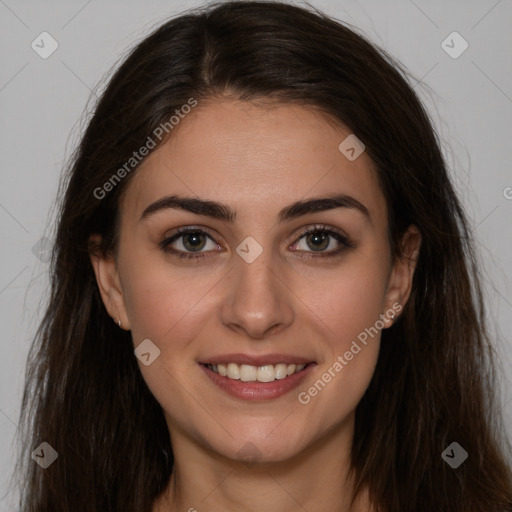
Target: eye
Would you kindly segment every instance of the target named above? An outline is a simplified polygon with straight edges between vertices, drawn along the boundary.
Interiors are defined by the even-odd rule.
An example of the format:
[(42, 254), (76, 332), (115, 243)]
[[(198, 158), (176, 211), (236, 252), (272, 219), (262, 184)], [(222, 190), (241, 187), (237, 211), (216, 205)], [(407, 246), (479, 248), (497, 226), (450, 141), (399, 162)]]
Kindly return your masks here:
[(352, 247), (352, 244), (348, 238), (340, 233), (324, 226), (316, 226), (309, 229), (298, 238), (300, 239), (289, 248), (293, 251), (297, 251), (313, 253), (319, 253), (318, 256), (331, 256), (339, 253), (348, 247)]
[(185, 228), (179, 230), (174, 234), (166, 238), (159, 244), (164, 251), (172, 253), (179, 257), (190, 258), (196, 258), (205, 256), (209, 252), (219, 250), (220, 246), (214, 241), (210, 235), (203, 230), (196, 228)]
[[(179, 228), (175, 233), (161, 241), (159, 245), (164, 252), (169, 253), (180, 258), (197, 259), (210, 256), (210, 253), (222, 250), (222, 247), (213, 239), (211, 235), (204, 230), (196, 227)], [(334, 256), (340, 253), (348, 247), (354, 247), (348, 237), (333, 229), (325, 226), (314, 226), (303, 233), (296, 242), (289, 247), (289, 250), (306, 253), (310, 253), (309, 257), (322, 257)]]

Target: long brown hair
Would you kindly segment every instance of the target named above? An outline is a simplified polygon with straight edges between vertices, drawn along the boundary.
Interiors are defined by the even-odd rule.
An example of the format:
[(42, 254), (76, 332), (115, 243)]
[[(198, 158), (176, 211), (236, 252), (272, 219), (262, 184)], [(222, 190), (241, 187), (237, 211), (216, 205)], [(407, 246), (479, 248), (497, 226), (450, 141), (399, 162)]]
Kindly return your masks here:
[[(137, 45), (111, 78), (97, 104), (64, 179), (51, 270), (51, 290), (44, 318), (30, 351), (22, 408), (21, 427), (27, 434), (20, 451), (21, 512), (75, 512), (79, 510), (111, 512), (150, 512), (155, 499), (168, 483), (173, 466), (172, 448), (162, 410), (143, 380), (134, 356), (130, 333), (117, 328), (103, 306), (89, 259), (89, 236), (94, 233), (102, 235), (101, 252), (116, 251), (119, 198), (136, 170), (129, 172), (100, 199), (97, 192), (163, 122), (191, 98), (200, 103), (217, 94), (244, 100), (267, 98), (317, 107), (351, 128), (377, 166), (380, 184), (388, 204), (390, 238), (394, 255), (400, 256), (400, 238), (409, 224), (416, 224), (423, 237), (411, 296), (398, 323), (383, 332), (378, 363), (371, 384), (357, 408), (351, 466), (356, 478), (355, 495), (366, 488), (376, 509), (383, 512), (502, 512), (512, 506), (512, 481), (508, 462), (509, 444), (500, 427), (494, 395), (493, 352), (484, 321), (485, 313), (470, 231), (451, 183), (433, 126), (400, 65), (353, 30), (315, 10), (278, 2), (229, 2), (195, 10), (168, 21)], [(58, 452), (58, 460), (44, 471), (29, 457), (32, 450), (45, 440)], [(440, 455), (454, 441), (468, 452), (467, 461), (453, 470)]]

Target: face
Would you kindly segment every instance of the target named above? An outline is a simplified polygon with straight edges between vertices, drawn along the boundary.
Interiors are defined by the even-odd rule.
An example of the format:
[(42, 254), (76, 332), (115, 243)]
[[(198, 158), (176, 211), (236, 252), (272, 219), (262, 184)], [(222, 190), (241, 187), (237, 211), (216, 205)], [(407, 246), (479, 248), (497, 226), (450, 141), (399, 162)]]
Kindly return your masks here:
[[(231, 459), (250, 457), (270, 461), (289, 460), (328, 435), (348, 429), (356, 407), (370, 383), (378, 357), (381, 330), (390, 326), (408, 298), (413, 269), (409, 260), (393, 260), (389, 246), (386, 201), (378, 185), (374, 165), (365, 152), (351, 161), (338, 148), (351, 130), (304, 106), (284, 104), (260, 105), (231, 100), (212, 100), (185, 117), (170, 139), (147, 157), (126, 189), (121, 204), (120, 240), (115, 259), (92, 257), (104, 303), (113, 318), (132, 332), (134, 347), (149, 339), (151, 365), (138, 364), (145, 380), (162, 407), (173, 439), (182, 434), (199, 446)], [(404, 240), (406, 251), (415, 252), (420, 237), (412, 227)]]

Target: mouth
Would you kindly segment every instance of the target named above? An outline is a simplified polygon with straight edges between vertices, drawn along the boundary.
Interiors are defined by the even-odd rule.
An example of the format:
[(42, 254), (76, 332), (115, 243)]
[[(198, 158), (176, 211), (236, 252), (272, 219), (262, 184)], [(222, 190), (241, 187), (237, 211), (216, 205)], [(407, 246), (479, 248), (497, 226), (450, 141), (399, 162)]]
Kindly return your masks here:
[(256, 366), (244, 364), (230, 363), (218, 364), (207, 364), (206, 367), (223, 377), (233, 380), (240, 380), (244, 382), (254, 382), (267, 383), (287, 378), (287, 377), (300, 372), (308, 365), (304, 364), (293, 364), (280, 363), (275, 365), (269, 364), (268, 365)]
[(246, 364), (253, 361), (248, 357), (243, 356), (234, 358), (212, 361), (199, 363), (204, 372), (217, 387), (232, 396), (246, 400), (266, 400), (281, 397), (300, 385), (317, 364), (297, 357), (293, 363), (291, 358), (287, 357), (280, 360), (273, 356), (274, 363), (267, 362), (269, 358), (260, 358), (252, 364)]

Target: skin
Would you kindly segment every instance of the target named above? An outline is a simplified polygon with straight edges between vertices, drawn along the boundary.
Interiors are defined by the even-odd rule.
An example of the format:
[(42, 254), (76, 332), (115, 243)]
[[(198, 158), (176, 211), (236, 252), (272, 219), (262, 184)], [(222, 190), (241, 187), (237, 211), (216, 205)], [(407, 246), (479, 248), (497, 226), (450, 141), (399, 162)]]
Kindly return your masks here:
[[(376, 179), (374, 164), (365, 152), (351, 162), (337, 148), (351, 131), (320, 112), (299, 105), (253, 103), (217, 98), (201, 104), (179, 124), (167, 141), (148, 156), (127, 187), (121, 202), (120, 242), (115, 256), (90, 255), (98, 283), (108, 313), (132, 332), (134, 347), (149, 338), (162, 352), (150, 366), (139, 364), (143, 377), (163, 409), (169, 429), (176, 467), (167, 489), (155, 505), (154, 511), (296, 511), (302, 507), (309, 512), (332, 510), (359, 512), (372, 510), (365, 491), (351, 508), (349, 497), (354, 485), (348, 472), (356, 406), (370, 383), (378, 357), (380, 334), (372, 339), (306, 406), (297, 400), (298, 391), (307, 391), (350, 347), (353, 340), (396, 303), (403, 307), (409, 297), (416, 256), (422, 237), (413, 225), (403, 238), (404, 258), (392, 259), (387, 232), (387, 205)], [(317, 364), (301, 387), (273, 400), (251, 402), (229, 396), (213, 384), (197, 362), (209, 357), (234, 352), (250, 354), (285, 353), (305, 357)], [(218, 201), (236, 212), (236, 221), (230, 222), (177, 209), (163, 209), (141, 220), (142, 212), (155, 201), (169, 194)], [(158, 243), (184, 225), (209, 229), (203, 259), (187, 260), (165, 252)], [(366, 205), (369, 217), (354, 208), (337, 208), (308, 214), (278, 223), (278, 211), (294, 202), (344, 193)], [(300, 235), (317, 224), (345, 234), (354, 245), (331, 257), (321, 257)], [(263, 253), (249, 265), (234, 250), (249, 235), (261, 245)], [(241, 458), (250, 443), (253, 451), (252, 464)], [(334, 238), (330, 238), (326, 253), (341, 246)], [(171, 245), (184, 251), (181, 239)], [(384, 329), (394, 321), (387, 317)]]

